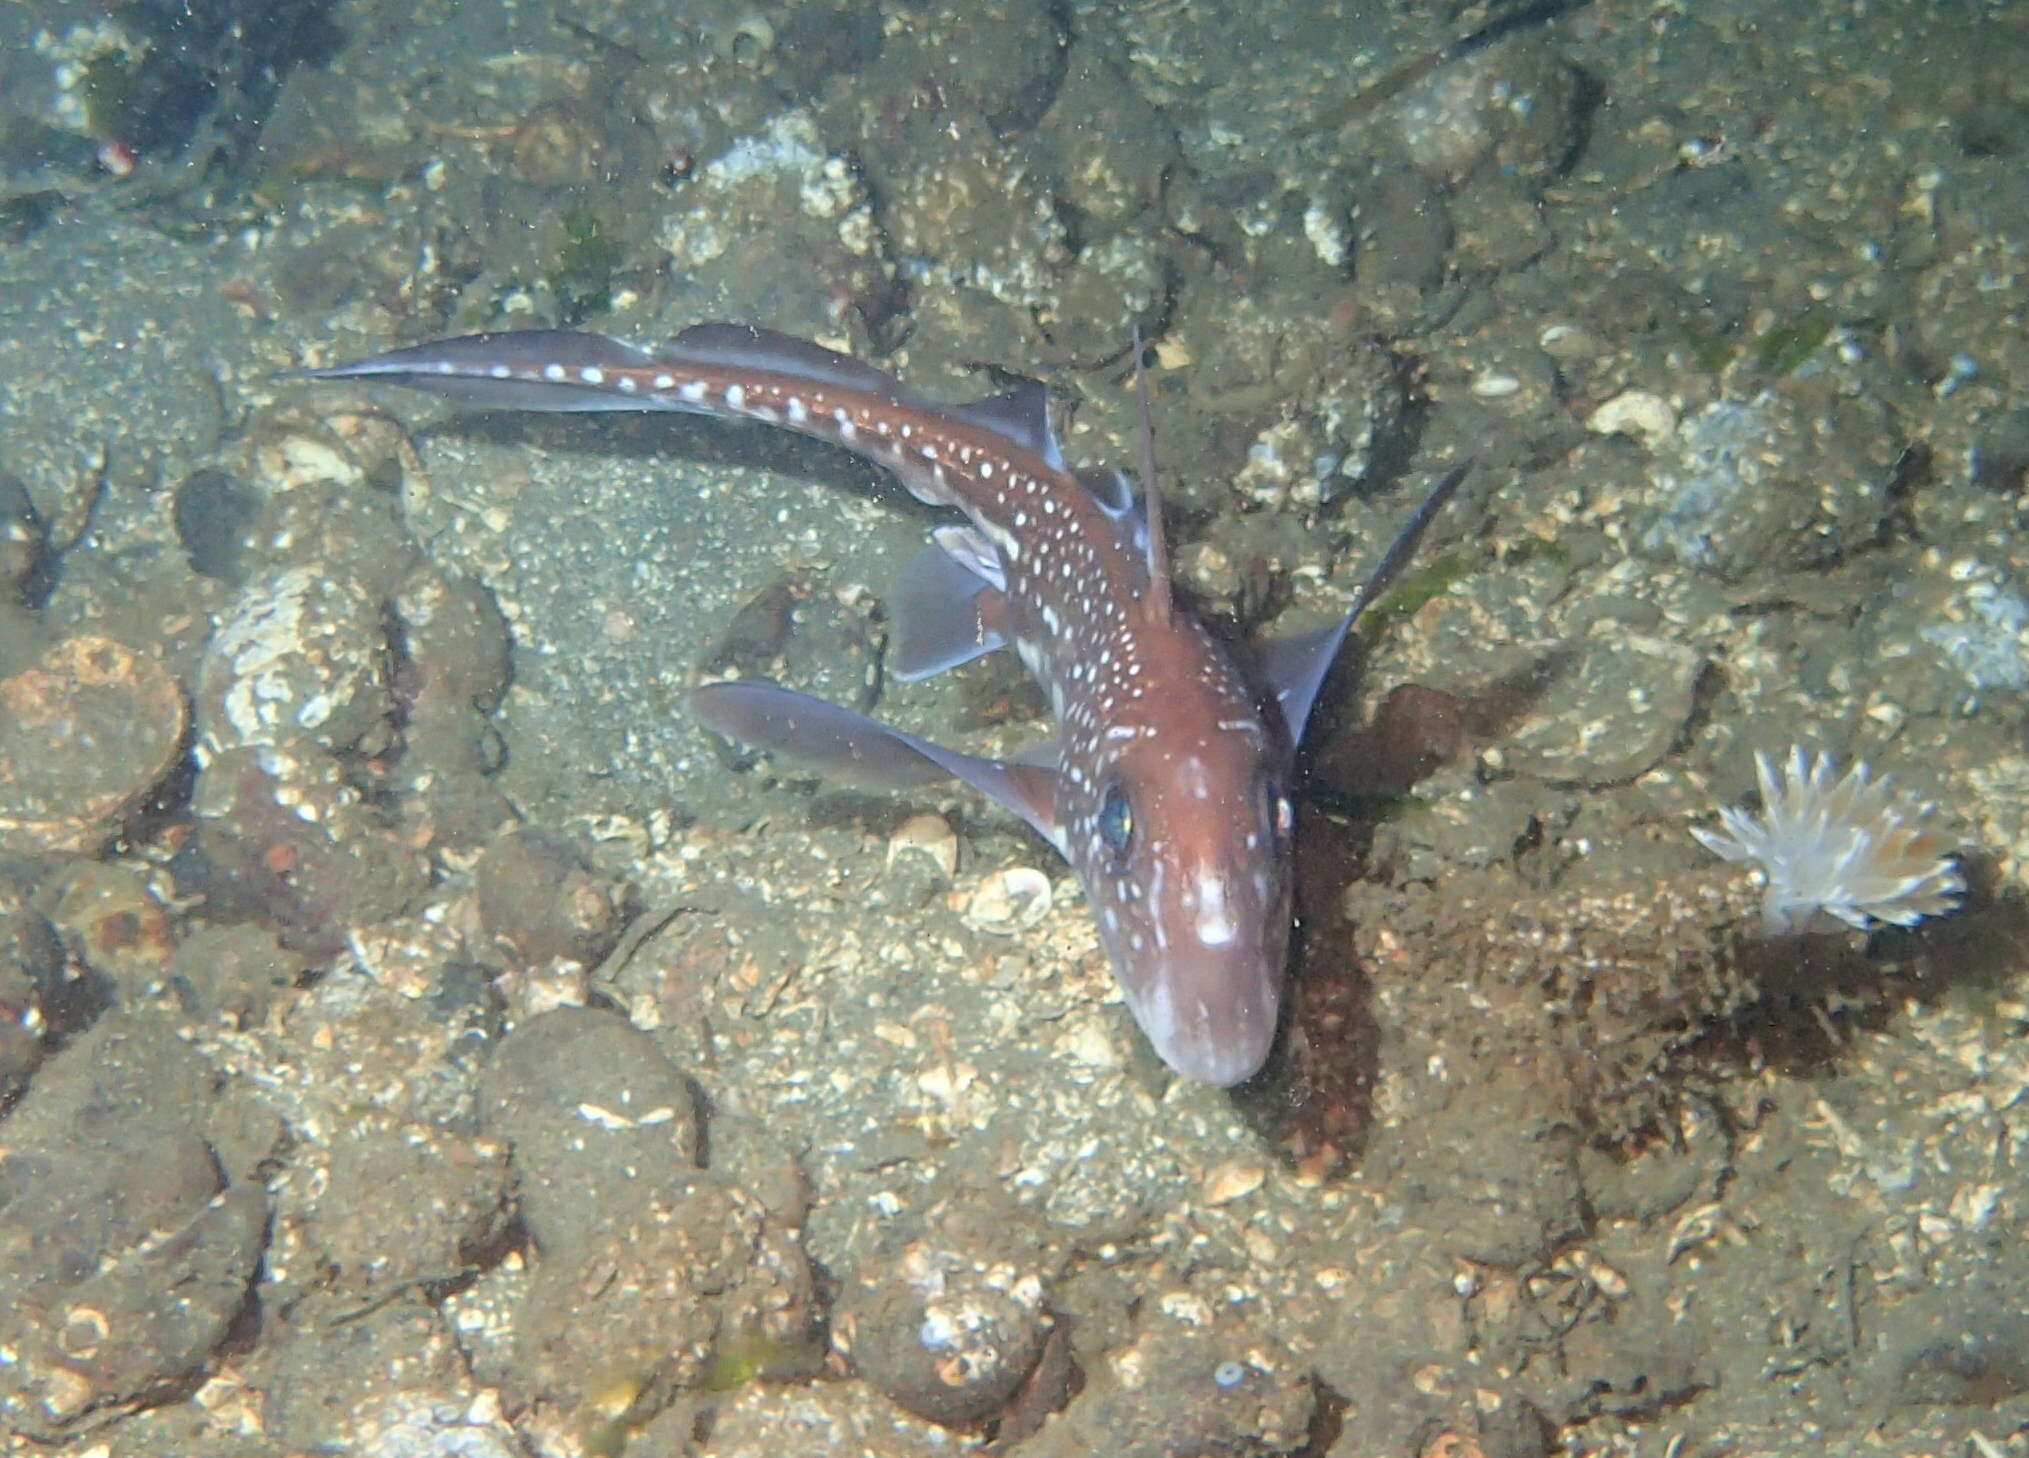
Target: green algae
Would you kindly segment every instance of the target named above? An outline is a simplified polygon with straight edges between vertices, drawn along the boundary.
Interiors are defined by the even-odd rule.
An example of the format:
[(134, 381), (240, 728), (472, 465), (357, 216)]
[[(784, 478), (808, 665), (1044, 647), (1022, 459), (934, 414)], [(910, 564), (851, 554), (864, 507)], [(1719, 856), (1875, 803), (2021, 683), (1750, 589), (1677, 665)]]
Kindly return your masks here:
[(621, 258), (621, 248), (608, 232), (598, 215), (590, 208), (576, 207), (566, 210), (560, 219), (562, 238), (554, 264), (546, 279), (563, 325), (572, 326), (610, 307), (613, 279)]

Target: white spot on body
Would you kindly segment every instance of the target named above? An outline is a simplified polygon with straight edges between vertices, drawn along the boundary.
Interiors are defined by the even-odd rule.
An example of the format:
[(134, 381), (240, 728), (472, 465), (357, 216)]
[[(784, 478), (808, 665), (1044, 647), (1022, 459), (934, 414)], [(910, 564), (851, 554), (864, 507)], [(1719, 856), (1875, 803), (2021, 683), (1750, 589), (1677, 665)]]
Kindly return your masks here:
[(545, 365), (542, 371), (543, 379), (552, 382), (562, 382), (566, 377), (566, 371), (561, 364), (553, 362)]
[(678, 391), (680, 398), (687, 402), (694, 404), (702, 403), (706, 394), (706, 386), (702, 380), (687, 380)]
[(745, 405), (745, 392), (742, 386), (736, 383), (725, 387), (723, 396), (726, 405), (730, 410), (741, 411)]
[(584, 384), (595, 386), (604, 385), (606, 377), (603, 370), (595, 366), (585, 366), (580, 371), (580, 378)]

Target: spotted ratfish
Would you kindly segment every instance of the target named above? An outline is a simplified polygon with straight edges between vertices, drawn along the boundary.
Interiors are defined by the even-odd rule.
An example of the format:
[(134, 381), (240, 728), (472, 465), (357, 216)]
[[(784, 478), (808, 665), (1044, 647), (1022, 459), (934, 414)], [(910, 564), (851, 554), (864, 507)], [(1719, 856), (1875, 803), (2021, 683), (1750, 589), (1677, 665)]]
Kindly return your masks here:
[(906, 789), (955, 778), (1020, 816), (1066, 858), (1079, 875), (1128, 1006), (1157, 1051), (1178, 1072), (1213, 1085), (1233, 1085), (1261, 1069), (1276, 1032), (1291, 918), (1291, 771), (1317, 693), (1354, 617), (1392, 578), (1465, 470), (1453, 470), (1430, 493), (1373, 571), (1347, 617), (1321, 630), (1259, 646), (1244, 671), (1173, 594), (1144, 418), (1144, 491), (1137, 497), (1119, 472), (1068, 470), (1051, 427), (1045, 389), (1034, 380), (968, 406), (937, 403), (873, 366), (802, 340), (747, 325), (701, 324), (652, 349), (581, 331), (523, 331), (462, 336), (300, 374), (314, 378), (393, 382), (489, 408), (553, 411), (663, 410), (756, 420), (838, 444), (892, 471), (918, 500), (962, 513), (964, 521), (938, 527), (891, 595), (890, 673), (914, 681), (1010, 645), (1047, 693), (1060, 732), (1040, 749), (1005, 760), (960, 753), (777, 684), (744, 680), (700, 686), (690, 703), (703, 723), (727, 736), (873, 787)]

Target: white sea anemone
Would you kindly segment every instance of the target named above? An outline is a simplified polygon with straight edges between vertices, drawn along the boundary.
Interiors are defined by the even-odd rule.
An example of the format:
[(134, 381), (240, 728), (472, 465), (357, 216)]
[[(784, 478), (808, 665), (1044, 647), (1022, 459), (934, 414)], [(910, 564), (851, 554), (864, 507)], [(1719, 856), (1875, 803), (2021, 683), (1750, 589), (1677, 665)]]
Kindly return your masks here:
[(1763, 811), (1759, 817), (1731, 807), (1719, 810), (1723, 829), (1692, 828), (1691, 833), (1710, 850), (1729, 861), (1757, 863), (1765, 880), (1763, 915), (1772, 936), (1803, 932), (1825, 914), (1858, 929), (1884, 922), (1905, 927), (1956, 907), (1966, 887), (1951, 842), (1924, 825), (1936, 807), (1893, 793), (1889, 777), (1871, 781), (1864, 762), (1836, 780), (1834, 761), (1823, 752), (1811, 758), (1797, 745), (1780, 777), (1766, 754), (1755, 756)]

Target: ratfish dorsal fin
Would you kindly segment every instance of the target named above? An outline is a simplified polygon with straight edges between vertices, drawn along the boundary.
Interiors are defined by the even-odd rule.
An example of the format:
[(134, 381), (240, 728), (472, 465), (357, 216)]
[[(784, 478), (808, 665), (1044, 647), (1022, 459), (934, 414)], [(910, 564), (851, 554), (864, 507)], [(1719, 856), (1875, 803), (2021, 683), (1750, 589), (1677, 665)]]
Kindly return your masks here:
[(921, 401), (921, 397), (880, 368), (798, 337), (751, 325), (719, 322), (691, 325), (664, 343), (657, 356), (673, 363), (700, 363), (719, 367), (734, 366), (785, 374), (843, 389), (876, 394), (895, 401)]
[(1168, 621), (1173, 607), (1173, 591), (1168, 568), (1167, 544), (1156, 463), (1150, 399), (1139, 324), (1133, 330), (1135, 376), (1140, 418), (1141, 469), (1143, 477), (1142, 509), (1145, 517), (1144, 530), (1148, 600), (1152, 613), (1158, 621)]
[(1063, 470), (1064, 462), (1050, 422), (1047, 389), (1039, 380), (1023, 379), (1011, 389), (952, 409), (951, 413), (978, 427), (990, 430), (1044, 460), (1055, 470)]

